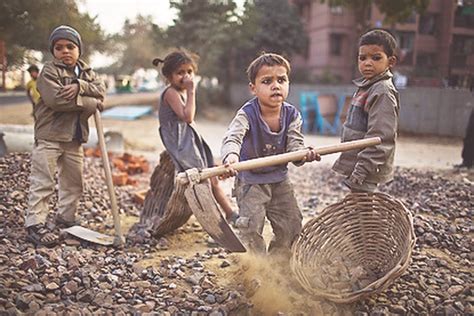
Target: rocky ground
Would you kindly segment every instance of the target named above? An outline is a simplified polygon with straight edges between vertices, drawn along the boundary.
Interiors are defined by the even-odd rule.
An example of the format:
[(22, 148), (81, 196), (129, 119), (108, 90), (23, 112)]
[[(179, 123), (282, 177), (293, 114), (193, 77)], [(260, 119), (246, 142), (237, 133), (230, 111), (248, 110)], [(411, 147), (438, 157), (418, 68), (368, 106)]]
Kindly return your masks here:
[[(230, 254), (207, 243), (207, 235), (193, 218), (176, 232), (159, 240), (150, 238), (148, 243), (140, 245), (128, 244), (122, 249), (95, 245), (66, 236), (62, 244), (54, 248), (35, 248), (25, 240), (23, 224), (27, 200), (29, 165), (29, 154), (12, 154), (0, 159), (0, 215), (3, 219), (0, 223), (0, 315), (34, 314), (39, 315), (79, 315), (100, 314), (114, 315), (154, 313), (164, 315), (388, 315), (457, 315), (474, 313), (473, 260), (473, 226), (472, 221), (474, 209), (472, 171), (439, 171), (433, 172), (402, 168), (397, 169), (395, 181), (380, 189), (398, 198), (413, 212), (417, 241), (410, 268), (383, 293), (354, 304), (346, 305), (336, 304), (313, 297), (303, 291), (287, 267), (277, 266), (272, 261), (243, 254)], [(325, 164), (311, 164), (298, 168), (292, 168), (291, 176), (306, 219), (313, 217), (326, 206), (340, 200), (347, 192), (340, 188), (338, 179)], [(113, 225), (99, 158), (86, 158), (85, 173), (86, 185), (78, 212), (83, 225), (101, 232), (113, 234)], [(135, 177), (139, 186), (116, 187), (116, 191), (125, 232), (138, 219), (140, 207), (132, 201), (132, 194), (140, 188), (146, 187), (150, 173)], [(51, 200), (51, 209), (55, 209), (56, 199)]]

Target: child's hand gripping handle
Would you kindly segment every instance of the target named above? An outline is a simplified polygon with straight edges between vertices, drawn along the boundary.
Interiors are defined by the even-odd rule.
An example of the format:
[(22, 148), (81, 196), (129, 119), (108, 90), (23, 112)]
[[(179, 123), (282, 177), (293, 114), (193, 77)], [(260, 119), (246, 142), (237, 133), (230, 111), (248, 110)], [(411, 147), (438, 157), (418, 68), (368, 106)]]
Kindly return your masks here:
[[(294, 161), (300, 161), (308, 154), (309, 148), (297, 151), (291, 152), (270, 156), (263, 157), (244, 161), (235, 163), (231, 165), (234, 170), (239, 171), (243, 171), (282, 164)], [(313, 149), (319, 155), (324, 155), (364, 148), (377, 145), (381, 143), (381, 138), (379, 137), (370, 138), (352, 141), (342, 143)], [(199, 171), (199, 180), (202, 181), (212, 177), (221, 175), (227, 172), (227, 168), (223, 165), (215, 167), (207, 168)], [(177, 175), (177, 181), (181, 183), (188, 183), (189, 181), (186, 172), (182, 172)]]

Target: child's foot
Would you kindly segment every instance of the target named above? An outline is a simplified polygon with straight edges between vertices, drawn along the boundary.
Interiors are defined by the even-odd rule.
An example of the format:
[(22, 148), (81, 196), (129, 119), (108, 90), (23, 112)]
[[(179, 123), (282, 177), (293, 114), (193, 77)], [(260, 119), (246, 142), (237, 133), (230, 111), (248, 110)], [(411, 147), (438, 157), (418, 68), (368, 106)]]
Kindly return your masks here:
[(58, 236), (49, 229), (43, 224), (39, 224), (27, 227), (27, 240), (31, 242), (37, 246), (42, 246), (51, 247), (55, 246), (58, 242)]
[(457, 164), (453, 166), (456, 169), (471, 169), (472, 167), (472, 163), (471, 165), (465, 164), (463, 161), (461, 164)]
[(63, 228), (68, 228), (73, 226), (80, 225), (80, 223), (78, 220), (74, 220), (70, 221), (66, 220), (62, 217), (58, 215), (57, 215), (55, 219), (55, 222), (58, 227)]
[(233, 225), (234, 225), (236, 221), (239, 217), (239, 214), (237, 212), (233, 211), (232, 212), (230, 215), (226, 216), (226, 218), (227, 222)]

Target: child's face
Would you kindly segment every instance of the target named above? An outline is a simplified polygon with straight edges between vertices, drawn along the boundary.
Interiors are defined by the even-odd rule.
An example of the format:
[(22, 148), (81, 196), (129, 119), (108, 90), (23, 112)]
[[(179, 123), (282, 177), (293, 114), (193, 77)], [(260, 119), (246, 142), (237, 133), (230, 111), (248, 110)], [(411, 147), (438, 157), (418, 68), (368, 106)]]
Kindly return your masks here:
[(170, 83), (175, 89), (180, 90), (184, 90), (185, 88), (184, 81), (187, 80), (193, 80), (194, 78), (194, 70), (193, 65), (188, 63), (189, 64), (183, 64), (177, 69), (172, 73), (171, 78), (168, 78)]
[(80, 54), (78, 46), (71, 41), (64, 39), (59, 39), (54, 45), (53, 49), (54, 51), (54, 57), (60, 60), (65, 64), (69, 66), (75, 65), (78, 59)]
[(360, 72), (365, 79), (371, 79), (376, 76), (383, 72), (394, 65), (395, 61), (395, 56), (388, 57), (384, 50), (383, 46), (374, 44), (372, 45), (363, 45), (359, 47), (358, 62), (358, 67)]
[(30, 75), (32, 79), (37, 79), (39, 73), (36, 71), (32, 71), (31, 70)]
[(249, 83), (252, 92), (258, 99), (262, 107), (280, 107), (287, 98), (289, 91), (289, 80), (287, 70), (284, 66), (276, 65), (278, 66), (264, 66), (260, 68), (256, 76), (255, 83)]

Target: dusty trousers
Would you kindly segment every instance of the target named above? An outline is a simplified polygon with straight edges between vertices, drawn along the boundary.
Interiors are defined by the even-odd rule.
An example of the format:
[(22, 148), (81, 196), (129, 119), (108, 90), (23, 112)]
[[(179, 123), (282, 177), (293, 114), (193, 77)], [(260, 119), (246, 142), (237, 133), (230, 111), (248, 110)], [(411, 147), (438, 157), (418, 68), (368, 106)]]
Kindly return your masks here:
[(288, 179), (281, 182), (268, 184), (246, 184), (237, 179), (235, 185), (235, 194), (239, 208), (239, 214), (240, 216), (235, 225), (239, 230), (239, 234), (242, 241), (249, 250), (261, 254), (266, 254), (266, 244), (262, 234), (266, 217), (270, 221), (274, 236), (269, 245), (268, 249), (269, 253), (288, 255), (292, 244), (298, 236), (302, 227), (302, 215), (297, 203), (294, 193), (292, 185)]
[(32, 153), (31, 164), (30, 187), (28, 203), (28, 208), (25, 221), (25, 226), (27, 227), (45, 222), (48, 214), (49, 200), (54, 193), (56, 169), (58, 172), (58, 214), (64, 221), (74, 221), (77, 207), (83, 188), (83, 157), (84, 157), (82, 145), (78, 141), (64, 142), (54, 142), (42, 140), (37, 140)]

